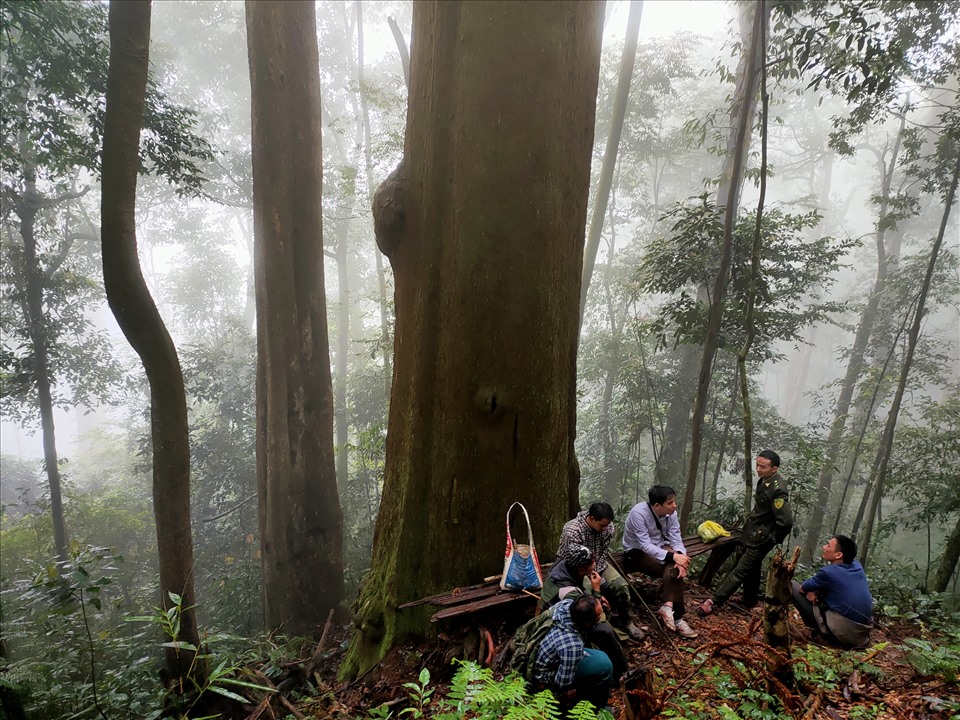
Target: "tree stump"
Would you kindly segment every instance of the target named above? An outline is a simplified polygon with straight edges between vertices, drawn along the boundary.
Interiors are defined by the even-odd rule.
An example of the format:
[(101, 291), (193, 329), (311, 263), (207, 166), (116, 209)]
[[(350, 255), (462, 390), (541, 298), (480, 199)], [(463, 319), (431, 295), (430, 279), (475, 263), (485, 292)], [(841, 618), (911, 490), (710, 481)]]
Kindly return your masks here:
[(659, 710), (657, 699), (653, 682), (654, 673), (650, 666), (641, 666), (628, 671), (621, 680), (621, 688), (623, 695), (627, 720), (647, 720), (656, 716)]
[(794, 549), (792, 559), (787, 560), (779, 548), (772, 559), (767, 576), (766, 582), (764, 616), (764, 629), (766, 641), (769, 646), (777, 648), (789, 648), (789, 634), (788, 617), (791, 606), (791, 585), (798, 559), (800, 547)]

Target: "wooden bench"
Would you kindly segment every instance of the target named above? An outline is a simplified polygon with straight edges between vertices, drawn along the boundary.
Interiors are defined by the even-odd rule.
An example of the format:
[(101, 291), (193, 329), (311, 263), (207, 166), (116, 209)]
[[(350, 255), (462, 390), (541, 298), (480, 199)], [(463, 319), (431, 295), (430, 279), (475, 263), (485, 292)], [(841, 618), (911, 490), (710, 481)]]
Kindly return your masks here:
[[(527, 592), (503, 591), (499, 586), (499, 576), (484, 582), (402, 604), (400, 609), (429, 604), (442, 608), (431, 617), (431, 623), (452, 617), (469, 614), (489, 608), (520, 602), (532, 603), (539, 599), (539, 593)], [(696, 534), (683, 539), (688, 556), (694, 557), (707, 553), (711, 555), (696, 579), (699, 585), (708, 587), (723, 564), (733, 553), (739, 545), (740, 530), (731, 530), (731, 535), (706, 544)], [(610, 553), (610, 558), (617, 567), (622, 568), (624, 555), (621, 551)], [(553, 564), (544, 564), (542, 568), (545, 576)]]

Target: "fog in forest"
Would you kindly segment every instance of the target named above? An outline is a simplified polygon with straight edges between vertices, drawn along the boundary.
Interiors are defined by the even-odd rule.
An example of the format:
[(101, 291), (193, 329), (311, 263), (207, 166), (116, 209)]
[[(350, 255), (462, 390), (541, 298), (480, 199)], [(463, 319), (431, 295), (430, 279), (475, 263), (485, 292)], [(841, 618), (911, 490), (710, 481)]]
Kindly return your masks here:
[[(799, 547), (802, 568), (816, 564), (823, 540), (840, 531), (859, 539), (877, 602), (907, 611), (906, 598), (937, 589), (956, 610), (960, 513), (960, 234), (956, 212), (958, 11), (936, 17), (905, 2), (825, 3), (788, 13), (776, 2), (761, 40), (753, 38), (754, 3), (616, 0), (605, 7), (585, 224), (575, 385), (575, 453), (580, 475), (573, 507), (608, 501), (619, 520), (658, 483), (674, 486), (689, 531), (708, 518), (734, 528), (744, 523), (744, 480), (758, 451), (769, 448), (781, 454), (795, 520), (787, 548)], [(13, 624), (12, 656), (42, 628), (68, 632), (37, 608), (46, 570), (59, 559), (111, 580), (102, 587), (104, 641), (117, 617), (149, 614), (159, 600), (150, 386), (142, 364), (107, 304), (101, 244), (100, 148), (107, 64), (106, 4), (7, 2), (3, 10), (3, 175), (0, 484), (4, 624)], [(254, 269), (256, 234), (247, 20), (241, 2), (153, 2), (147, 99), (136, 200), (136, 248), (142, 273), (182, 366), (190, 444), (190, 515), (196, 604), (201, 628), (249, 638), (264, 630), (262, 551), (265, 493), (258, 467), (258, 411), (258, 325), (285, 317), (277, 304), (267, 311)], [(466, 103), (436, 110), (450, 121), (419, 147), (407, 125), (408, 85), (423, 93), (452, 67), (467, 66), (486, 29), (459, 28), (464, 58), (417, 59), (411, 2), (316, 3), (321, 113), (323, 303), (332, 384), (334, 499), (342, 509), (342, 591), (334, 606), (350, 608), (371, 566), (389, 455), (393, 419), (425, 412), (420, 398), (391, 413), (406, 377), (399, 343), (434, 353), (430, 328), (416, 341), (398, 336), (397, 312), (405, 284), (433, 267), (426, 261), (395, 283), (396, 259), (378, 250), (372, 207), (375, 192), (401, 162), (440, 158), (473, 139), (442, 144), (462, 127)], [(484, 234), (462, 263), (490, 263), (490, 324), (521, 328), (530, 309), (497, 300), (497, 264), (511, 262)], [(410, 489), (409, 501), (459, 527), (446, 495)], [(552, 561), (559, 528), (543, 526), (533, 498), (529, 503), (542, 561)], [(490, 486), (490, 515), (500, 524), (512, 490)], [(465, 329), (465, 348), (484, 344), (485, 320)], [(497, 351), (525, 358), (527, 336), (515, 336)], [(484, 380), (460, 389), (466, 403), (483, 403)], [(501, 167), (491, 160), (475, 187), (495, 186)], [(431, 195), (425, 205), (471, 201), (453, 191)], [(749, 84), (748, 49), (758, 47), (763, 68)], [(715, 345), (707, 388), (701, 380), (704, 346)], [(33, 656), (34, 672), (54, 674), (55, 660)], [(516, 391), (489, 395), (512, 413)], [(513, 452), (530, 437), (515, 420)], [(502, 543), (484, 549), (497, 573)], [(261, 372), (262, 389), (271, 384), (281, 362)], [(444, 432), (474, 432), (449, 416)], [(497, 114), (496, 98), (487, 98), (477, 112)], [(440, 277), (437, 298), (460, 279)], [(438, 475), (453, 466), (434, 449)], [(444, 322), (459, 308), (440, 300)], [(567, 424), (561, 411), (538, 424)], [(517, 56), (516, 78), (533, 73)], [(543, 503), (567, 511), (566, 496)], [(305, 344), (304, 335), (290, 335), (287, 348)], [(328, 443), (307, 431), (305, 446)], [(722, 286), (716, 325), (709, 316)], [(554, 292), (532, 280), (532, 294)], [(455, 362), (441, 349), (437, 367)], [(504, 45), (499, 62), (515, 62)]]

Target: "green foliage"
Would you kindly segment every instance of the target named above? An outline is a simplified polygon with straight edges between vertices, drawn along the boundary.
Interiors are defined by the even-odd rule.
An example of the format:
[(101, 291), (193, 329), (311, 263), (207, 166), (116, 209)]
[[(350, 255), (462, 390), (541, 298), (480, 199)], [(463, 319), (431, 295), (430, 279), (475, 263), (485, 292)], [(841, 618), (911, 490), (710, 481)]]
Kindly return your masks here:
[(960, 626), (955, 625), (952, 629), (944, 633), (938, 642), (931, 638), (909, 638), (905, 639), (902, 647), (909, 662), (920, 675), (931, 675), (936, 676), (946, 683), (955, 683), (960, 675)]
[[(180, 639), (181, 618), (184, 611), (181, 596), (171, 592), (167, 593), (172, 605), (167, 609), (155, 608), (152, 615), (127, 617), (126, 622), (146, 622), (160, 629), (165, 640), (159, 646), (172, 649), (179, 654), (184, 651), (191, 653), (191, 664), (188, 673), (194, 687), (182, 692), (170, 692), (166, 699), (180, 720), (187, 720), (195, 708), (203, 701), (206, 694), (211, 693), (227, 698), (241, 704), (247, 703), (247, 699), (238, 693), (237, 689), (250, 689), (262, 692), (275, 692), (275, 689), (240, 679), (235, 676), (243, 672), (233, 656), (219, 657)], [(203, 681), (198, 683), (194, 670), (203, 666), (199, 664), (214, 665), (213, 670), (201, 674)], [(220, 640), (240, 639), (229, 635), (219, 635), (206, 638), (207, 645)]]
[[(400, 717), (427, 718), (434, 720), (547, 720), (561, 720), (560, 705), (552, 692), (545, 691), (530, 696), (525, 681), (514, 672), (499, 681), (495, 679), (492, 669), (482, 667), (473, 662), (454, 660), (460, 666), (452, 680), (446, 697), (428, 705), (434, 690), (428, 687), (431, 679), (429, 671), (425, 668), (420, 673), (417, 682), (404, 683), (412, 704), (400, 711)], [(589, 702), (579, 701), (564, 717), (576, 720), (613, 720), (607, 710), (597, 711)], [(393, 713), (385, 705), (369, 711), (365, 718), (391, 718)]]
[[(832, 275), (852, 242), (821, 238), (811, 241), (803, 238), (820, 220), (818, 213), (795, 215), (772, 209), (763, 214), (761, 232), (761, 270), (758, 277), (754, 321), (756, 332), (753, 352), (765, 359), (777, 358), (774, 341), (798, 342), (803, 329), (810, 324), (826, 320), (843, 306), (821, 299), (832, 283)], [(652, 329), (660, 347), (685, 343), (702, 343), (706, 331), (708, 307), (697, 298), (700, 288), (713, 288), (719, 261), (723, 234), (722, 215), (704, 193), (694, 202), (680, 203), (667, 212), (663, 219), (671, 223), (669, 233), (650, 243), (638, 273), (638, 290), (654, 293), (668, 293), (674, 295), (661, 305)], [(734, 232), (727, 305), (724, 312), (719, 346), (736, 351), (743, 342), (745, 317), (749, 294), (751, 257), (755, 224), (755, 215), (747, 211), (738, 220)]]
[(882, 670), (863, 659), (874, 656), (888, 644), (882, 643), (864, 651), (845, 651), (817, 646), (813, 644), (799, 645), (794, 648), (795, 663), (793, 667), (796, 679), (805, 685), (828, 691), (836, 690), (840, 683), (844, 682), (855, 669), (877, 678), (882, 676)]

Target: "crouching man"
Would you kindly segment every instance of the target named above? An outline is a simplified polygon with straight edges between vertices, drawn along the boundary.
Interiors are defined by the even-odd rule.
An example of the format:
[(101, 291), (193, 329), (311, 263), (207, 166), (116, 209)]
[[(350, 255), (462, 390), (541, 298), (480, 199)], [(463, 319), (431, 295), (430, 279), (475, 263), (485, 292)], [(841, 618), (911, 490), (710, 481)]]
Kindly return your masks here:
[(602, 651), (586, 647), (585, 639), (600, 622), (602, 607), (599, 601), (591, 596), (580, 596), (559, 602), (552, 610), (553, 622), (549, 632), (540, 643), (530, 680), (536, 690), (551, 689), (562, 703), (569, 707), (585, 699), (599, 709), (606, 707), (613, 680), (613, 668), (609, 657)]
[(573, 545), (568, 548), (567, 557), (554, 563), (544, 584), (541, 595), (541, 606), (548, 608), (566, 600), (588, 597), (594, 598), (601, 609), (601, 619), (591, 627), (585, 638), (589, 644), (604, 652), (611, 662), (613, 683), (617, 684), (626, 669), (626, 659), (616, 633), (612, 626), (602, 618), (603, 611), (609, 607), (609, 602), (603, 596), (601, 590), (602, 579), (597, 571), (591, 551), (585, 546)]
[(806, 626), (810, 627), (815, 639), (818, 635), (843, 647), (860, 648), (869, 645), (869, 636), (872, 625), (873, 601), (862, 564), (856, 559), (857, 547), (855, 541), (845, 535), (835, 535), (830, 538), (822, 548), (822, 557), (826, 564), (812, 577), (801, 583), (792, 581), (792, 599)]

